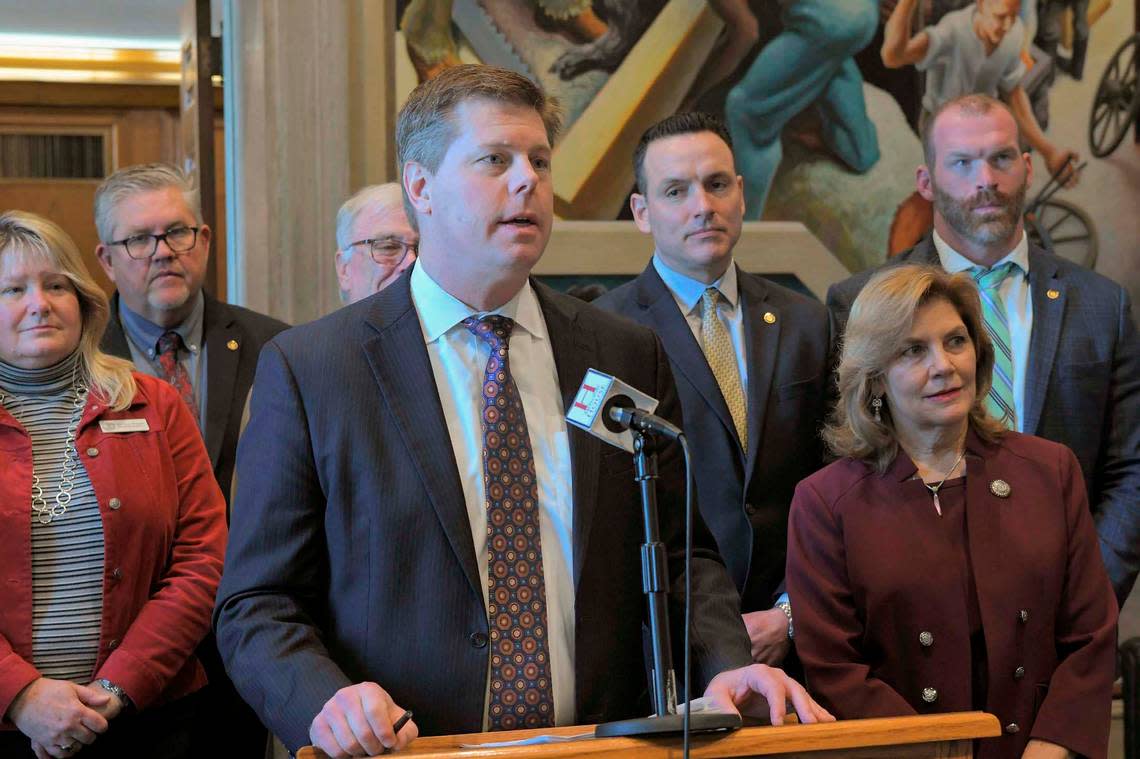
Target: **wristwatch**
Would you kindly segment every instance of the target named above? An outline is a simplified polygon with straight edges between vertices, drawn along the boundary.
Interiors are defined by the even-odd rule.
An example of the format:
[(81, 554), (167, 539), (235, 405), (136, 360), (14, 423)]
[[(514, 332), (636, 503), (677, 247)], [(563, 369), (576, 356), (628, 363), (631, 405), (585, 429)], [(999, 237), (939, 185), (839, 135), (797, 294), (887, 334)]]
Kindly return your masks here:
[(120, 687), (105, 678), (101, 678), (94, 681), (101, 687), (108, 692), (116, 696), (122, 704), (124, 710), (128, 710), (133, 708), (133, 703), (127, 693)]
[(776, 604), (776, 607), (783, 611), (787, 618), (788, 622), (788, 628), (787, 633), (789, 641), (794, 639), (794, 626), (792, 612), (790, 603), (786, 601), (781, 601)]

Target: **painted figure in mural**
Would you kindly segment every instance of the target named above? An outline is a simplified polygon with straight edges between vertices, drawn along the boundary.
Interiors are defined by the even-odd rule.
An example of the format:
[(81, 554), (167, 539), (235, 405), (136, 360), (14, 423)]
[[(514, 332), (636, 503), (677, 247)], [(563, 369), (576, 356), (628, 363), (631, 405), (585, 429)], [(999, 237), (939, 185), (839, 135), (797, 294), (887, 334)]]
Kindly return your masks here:
[[(749, 218), (759, 218), (782, 156), (781, 135), (787, 125), (804, 110), (813, 109), (819, 120), (818, 137), (807, 137), (810, 147), (830, 152), (839, 161), (860, 174), (874, 165), (880, 156), (876, 130), (866, 111), (862, 77), (852, 57), (873, 38), (878, 18), (877, 0), (778, 0), (782, 31), (762, 48), (741, 79), (729, 92), (725, 104), (726, 119), (734, 142), (739, 169), (745, 180), (745, 198)], [(710, 5), (730, 24), (752, 14), (746, 0), (710, 0)], [(735, 67), (730, 59), (721, 64), (728, 69)]]
[[(937, 23), (945, 14), (973, 5), (976, 0), (924, 0), (923, 4), (930, 23)], [(1036, 34), (1038, 26), (1038, 5), (1050, 0), (1022, 0), (1019, 16), (1027, 32), (1026, 44)], [(900, 0), (881, 0), (880, 4), (883, 20), (887, 18), (898, 4)]]
[[(1087, 54), (1089, 37), (1088, 10), (1089, 0), (1041, 0), (1041, 21), (1036, 40), (1039, 47), (1050, 56), (1058, 67), (1077, 80), (1082, 79), (1084, 65)], [(1073, 36), (1071, 54), (1068, 59), (1058, 56), (1058, 43), (1060, 42), (1063, 13), (1066, 8), (1072, 9)]]
[(642, 36), (664, 4), (663, 0), (640, 0), (634, 3), (627, 0), (596, 0), (605, 22), (605, 33), (564, 53), (551, 65), (551, 70), (566, 81), (592, 70), (614, 72), (630, 50)]
[[(1044, 134), (1033, 112), (1029, 97), (1021, 83), (1027, 69), (1022, 57), (1022, 49), (1026, 39), (1026, 29), (1020, 18), (1021, 0), (978, 0), (973, 4), (945, 14), (937, 23), (912, 34), (910, 25), (919, 0), (899, 0), (885, 25), (882, 61), (889, 69), (912, 65), (927, 74), (921, 123), (943, 103), (965, 94), (978, 93), (1000, 98), (1008, 104), (1027, 143), (1040, 153), (1049, 172), (1054, 175), (1079, 159), (1077, 152), (1055, 144)], [(1065, 186), (1077, 184), (1078, 174), (1070, 172)]]
[[(461, 64), (451, 26), (453, 0), (410, 0), (400, 15), (400, 30), (405, 36), (407, 52), (421, 83), (438, 75), (443, 69)], [(535, 17), (542, 24), (566, 33), (577, 41), (585, 43), (599, 42), (606, 37), (610, 27), (593, 11), (592, 0), (534, 0)]]

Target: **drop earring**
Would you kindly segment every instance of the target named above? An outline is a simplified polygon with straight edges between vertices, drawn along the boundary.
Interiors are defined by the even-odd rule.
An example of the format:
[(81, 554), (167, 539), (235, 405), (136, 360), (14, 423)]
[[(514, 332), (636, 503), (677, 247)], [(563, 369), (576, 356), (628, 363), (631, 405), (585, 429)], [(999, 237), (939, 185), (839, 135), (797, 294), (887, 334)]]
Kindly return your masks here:
[(882, 396), (874, 396), (871, 401), (871, 406), (873, 411), (875, 423), (882, 423), (881, 410), (883, 405)]

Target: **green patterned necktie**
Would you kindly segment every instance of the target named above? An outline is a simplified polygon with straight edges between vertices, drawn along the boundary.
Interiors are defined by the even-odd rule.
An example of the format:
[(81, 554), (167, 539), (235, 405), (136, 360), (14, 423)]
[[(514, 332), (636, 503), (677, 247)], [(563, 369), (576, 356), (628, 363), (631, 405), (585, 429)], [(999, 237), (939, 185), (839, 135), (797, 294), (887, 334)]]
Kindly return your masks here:
[(1014, 401), (1014, 380), (1011, 337), (1008, 316), (1000, 291), (1001, 285), (1016, 265), (1012, 262), (1007, 262), (991, 269), (975, 266), (970, 271), (979, 288), (984, 324), (994, 346), (995, 358), (992, 382), (987, 401), (987, 409), (1006, 426), (1015, 430), (1017, 423)]
[(747, 408), (735, 352), (728, 331), (717, 314), (717, 300), (722, 296), (717, 288), (710, 287), (702, 293), (701, 310), (701, 333), (705, 356), (724, 398), (740, 440), (742, 450), (748, 451)]

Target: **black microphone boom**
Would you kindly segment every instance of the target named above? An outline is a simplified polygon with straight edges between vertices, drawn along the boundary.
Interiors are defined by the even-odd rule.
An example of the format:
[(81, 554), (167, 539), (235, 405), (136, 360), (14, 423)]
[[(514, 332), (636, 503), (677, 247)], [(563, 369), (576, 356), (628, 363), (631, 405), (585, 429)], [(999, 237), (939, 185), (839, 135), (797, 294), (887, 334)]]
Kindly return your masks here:
[(631, 401), (628, 407), (619, 401), (631, 399), (619, 395), (609, 400), (604, 411), (605, 415), (604, 419), (616, 423), (622, 430), (631, 429), (646, 434), (656, 434), (672, 440), (676, 439), (683, 434), (682, 430), (663, 418), (643, 410), (632, 407)]
[(657, 447), (666, 440), (677, 440), (683, 452), (686, 473), (685, 504), (686, 543), (685, 560), (685, 684), (690, 689), (691, 544), (693, 503), (692, 496), (691, 456), (682, 430), (651, 412), (659, 406), (657, 400), (608, 374), (590, 368), (565, 415), (566, 421), (591, 435), (634, 455), (634, 477), (641, 494), (645, 541), (642, 545), (642, 583), (647, 602), (652, 654), (650, 686), (655, 716), (600, 724), (595, 729), (595, 736), (641, 736), (679, 733), (683, 735), (683, 755), (688, 758), (689, 733), (738, 729), (742, 723), (739, 715), (717, 712), (677, 713), (676, 684), (671, 655), (666, 597), (670, 589), (665, 546), (660, 537), (656, 500)]

